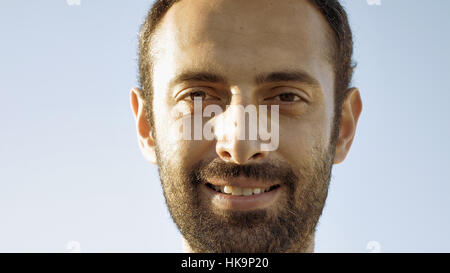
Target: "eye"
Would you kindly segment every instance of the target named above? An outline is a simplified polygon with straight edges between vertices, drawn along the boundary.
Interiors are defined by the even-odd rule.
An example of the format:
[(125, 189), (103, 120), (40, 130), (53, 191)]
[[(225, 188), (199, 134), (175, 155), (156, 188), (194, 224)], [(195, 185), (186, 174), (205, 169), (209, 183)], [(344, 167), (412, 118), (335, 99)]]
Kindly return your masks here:
[(294, 93), (283, 93), (274, 97), (268, 98), (271, 99), (276, 100), (284, 102), (295, 102), (304, 100), (302, 98), (302, 97)]
[(215, 97), (210, 95), (205, 91), (203, 90), (195, 89), (191, 91), (184, 94), (182, 99), (193, 102), (196, 99), (201, 99), (202, 101), (209, 100), (214, 100), (219, 99)]

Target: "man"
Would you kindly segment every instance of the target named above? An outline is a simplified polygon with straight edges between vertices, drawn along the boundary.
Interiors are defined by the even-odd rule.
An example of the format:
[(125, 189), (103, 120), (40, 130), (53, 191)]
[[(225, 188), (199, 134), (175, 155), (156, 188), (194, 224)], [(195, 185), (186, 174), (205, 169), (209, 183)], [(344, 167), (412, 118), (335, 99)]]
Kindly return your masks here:
[[(352, 75), (352, 37), (346, 14), (338, 0), (166, 0), (155, 2), (142, 27), (140, 35), (139, 57), (141, 88), (131, 89), (131, 105), (135, 117), (140, 148), (148, 161), (157, 164), (167, 205), (173, 219), (183, 236), (186, 249), (193, 252), (313, 252), (315, 229), (326, 200), (332, 166), (344, 160), (351, 146), (362, 107), (359, 90), (349, 87)], [(237, 137), (255, 121), (243, 126), (242, 113), (229, 106), (267, 106), (269, 111), (258, 110), (259, 115), (267, 114), (269, 118), (278, 117), (272, 128), (276, 131), (277, 145), (271, 149), (263, 148), (264, 140)], [(186, 118), (205, 122), (212, 121), (213, 139), (179, 137), (186, 128)], [(223, 111), (210, 115), (199, 114), (198, 109), (203, 110), (213, 104)], [(220, 116), (224, 126), (219, 134), (217, 121)]]

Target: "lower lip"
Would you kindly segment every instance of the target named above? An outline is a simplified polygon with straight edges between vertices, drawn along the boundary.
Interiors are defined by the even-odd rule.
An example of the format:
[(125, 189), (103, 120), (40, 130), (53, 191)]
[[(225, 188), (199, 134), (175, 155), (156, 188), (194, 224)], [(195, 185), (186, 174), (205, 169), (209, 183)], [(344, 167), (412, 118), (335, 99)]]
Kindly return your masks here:
[(216, 191), (209, 187), (204, 184), (201, 187), (211, 199), (211, 202), (217, 207), (222, 209), (241, 210), (249, 210), (266, 208), (272, 205), (278, 197), (280, 193), (280, 187), (264, 193), (251, 195), (247, 196), (240, 196), (228, 194), (221, 193)]

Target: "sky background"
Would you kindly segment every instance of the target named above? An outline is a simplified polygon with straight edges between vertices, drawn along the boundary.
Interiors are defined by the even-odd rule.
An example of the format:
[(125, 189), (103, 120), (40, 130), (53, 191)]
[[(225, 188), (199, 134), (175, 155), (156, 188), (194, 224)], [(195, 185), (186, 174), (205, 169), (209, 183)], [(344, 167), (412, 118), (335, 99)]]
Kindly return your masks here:
[[(165, 205), (156, 168), (145, 161), (138, 148), (134, 122), (129, 103), (129, 90), (137, 84), (137, 32), (152, 1), (81, 0), (80, 5), (69, 5), (66, 0), (29, 1), (21, 0), (0, 0), (0, 252), (65, 252), (71, 250), (86, 252), (182, 252), (181, 237), (170, 217)], [(368, 252), (374, 250), (385, 252), (450, 252), (450, 177), (449, 173), (450, 159), (450, 24), (448, 0), (381, 0), (379, 5), (369, 5), (367, 0), (346, 0), (345, 4), (354, 34), (356, 70), (353, 85), (360, 88), (364, 107), (350, 155), (342, 164), (334, 166), (329, 195), (316, 235), (316, 252)]]

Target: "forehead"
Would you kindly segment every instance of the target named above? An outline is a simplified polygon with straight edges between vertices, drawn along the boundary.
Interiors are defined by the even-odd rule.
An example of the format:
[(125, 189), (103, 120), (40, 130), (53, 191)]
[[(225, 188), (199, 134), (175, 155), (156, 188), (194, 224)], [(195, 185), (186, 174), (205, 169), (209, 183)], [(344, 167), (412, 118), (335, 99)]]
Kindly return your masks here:
[[(166, 14), (155, 34), (152, 52), (155, 65), (160, 64), (172, 71), (188, 68), (195, 70), (209, 69), (237, 78), (246, 76), (252, 72), (257, 73), (300, 68), (304, 70), (319, 70), (318, 66), (330, 66), (330, 39), (332, 31), (325, 19), (317, 9), (307, 0), (182, 0), (174, 5)], [(161, 73), (169, 72), (162, 69)]]

